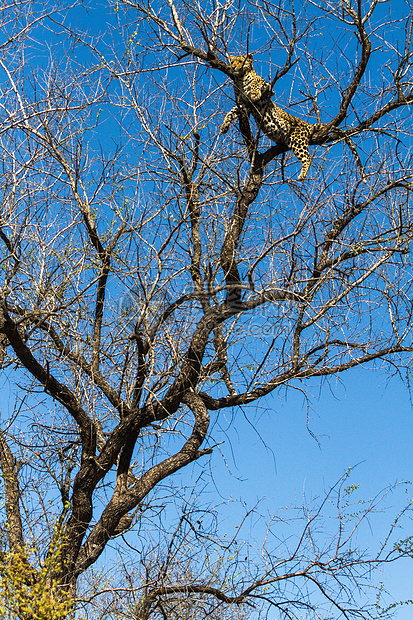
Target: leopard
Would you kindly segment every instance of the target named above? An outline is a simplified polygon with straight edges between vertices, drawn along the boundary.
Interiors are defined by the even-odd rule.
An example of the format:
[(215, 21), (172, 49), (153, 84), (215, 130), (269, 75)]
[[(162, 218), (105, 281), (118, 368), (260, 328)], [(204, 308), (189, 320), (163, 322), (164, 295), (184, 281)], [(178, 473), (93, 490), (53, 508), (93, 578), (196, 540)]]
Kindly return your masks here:
[(298, 180), (306, 179), (311, 163), (308, 145), (314, 131), (320, 128), (321, 124), (311, 124), (287, 112), (274, 104), (271, 98), (274, 94), (272, 85), (256, 73), (253, 66), (253, 55), (249, 53), (241, 56), (229, 56), (230, 65), (233, 73), (235, 88), (238, 95), (238, 102), (225, 117), (220, 129), (220, 134), (225, 134), (235, 119), (239, 117), (242, 112), (241, 105), (245, 109), (248, 115), (252, 115), (259, 129), (274, 142), (292, 150), (302, 166)]

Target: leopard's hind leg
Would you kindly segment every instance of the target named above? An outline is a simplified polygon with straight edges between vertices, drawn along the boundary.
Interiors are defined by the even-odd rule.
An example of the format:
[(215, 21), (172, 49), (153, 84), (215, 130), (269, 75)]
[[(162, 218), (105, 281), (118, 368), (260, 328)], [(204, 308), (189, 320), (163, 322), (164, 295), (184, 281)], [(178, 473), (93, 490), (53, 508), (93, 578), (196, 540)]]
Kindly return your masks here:
[(298, 180), (303, 180), (307, 176), (311, 163), (311, 159), (309, 153), (308, 145), (309, 139), (309, 133), (304, 131), (301, 127), (300, 130), (291, 133), (287, 146), (291, 149), (301, 164), (302, 168)]

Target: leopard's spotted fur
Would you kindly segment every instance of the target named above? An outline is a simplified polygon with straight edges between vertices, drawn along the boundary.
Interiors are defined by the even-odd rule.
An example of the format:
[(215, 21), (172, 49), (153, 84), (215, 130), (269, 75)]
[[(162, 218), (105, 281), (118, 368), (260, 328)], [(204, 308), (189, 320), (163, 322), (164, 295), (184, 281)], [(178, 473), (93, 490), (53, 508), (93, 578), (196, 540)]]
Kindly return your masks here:
[[(239, 96), (240, 103), (244, 105), (248, 113), (252, 115), (260, 130), (276, 143), (284, 145), (292, 150), (302, 165), (302, 169), (298, 179), (302, 180), (306, 177), (311, 163), (308, 147), (309, 141), (313, 132), (320, 125), (312, 125), (288, 113), (275, 105), (270, 99), (274, 93), (271, 85), (255, 72), (252, 61), (252, 53), (244, 56), (230, 56), (230, 64), (234, 72), (235, 86)], [(239, 106), (235, 106), (226, 116), (221, 127), (221, 133), (226, 133), (232, 123), (240, 114)]]

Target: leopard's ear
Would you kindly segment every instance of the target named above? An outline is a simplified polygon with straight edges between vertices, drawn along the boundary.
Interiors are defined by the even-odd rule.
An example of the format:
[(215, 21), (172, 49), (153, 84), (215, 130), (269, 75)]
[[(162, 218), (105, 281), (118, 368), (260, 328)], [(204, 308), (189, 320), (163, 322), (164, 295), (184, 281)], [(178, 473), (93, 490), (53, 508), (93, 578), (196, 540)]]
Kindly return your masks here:
[(252, 61), (253, 59), (253, 55), (252, 53), (248, 53), (246, 56), (247, 59)]

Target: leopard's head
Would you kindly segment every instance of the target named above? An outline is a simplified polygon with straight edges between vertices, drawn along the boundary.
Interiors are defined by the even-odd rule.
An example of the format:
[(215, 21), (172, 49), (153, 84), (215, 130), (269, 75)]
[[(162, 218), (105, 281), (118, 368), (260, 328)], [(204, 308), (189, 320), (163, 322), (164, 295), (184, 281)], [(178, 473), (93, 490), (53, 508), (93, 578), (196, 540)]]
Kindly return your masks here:
[(236, 75), (241, 76), (253, 70), (253, 62), (252, 64), (253, 55), (251, 54), (240, 56), (232, 56), (231, 54), (229, 58), (231, 67)]

